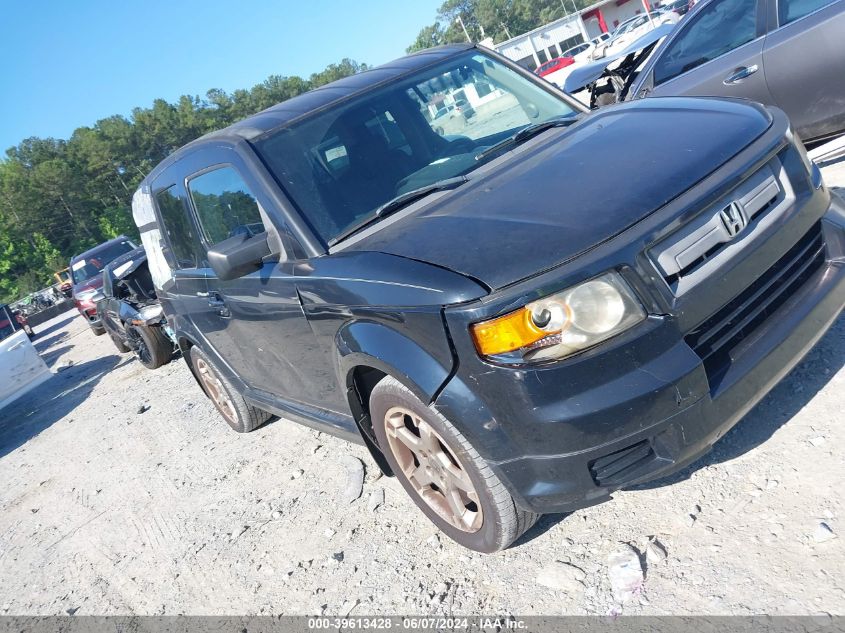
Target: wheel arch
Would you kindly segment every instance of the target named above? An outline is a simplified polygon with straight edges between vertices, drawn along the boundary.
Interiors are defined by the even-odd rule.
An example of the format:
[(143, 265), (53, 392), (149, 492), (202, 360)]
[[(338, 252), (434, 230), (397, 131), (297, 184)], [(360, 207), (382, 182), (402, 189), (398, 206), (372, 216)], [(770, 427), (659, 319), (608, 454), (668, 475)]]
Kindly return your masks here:
[(400, 382), (424, 403), (430, 404), (451, 376), (452, 366), (446, 366), (416, 342), (388, 326), (372, 322), (354, 322), (341, 329), (336, 338), (338, 353), (338, 370), (340, 383), (345, 386), (349, 408), (364, 442), (376, 462), (386, 475), (392, 474), (375, 437), (369, 410), (369, 399), (373, 389), (385, 376), (391, 376)]

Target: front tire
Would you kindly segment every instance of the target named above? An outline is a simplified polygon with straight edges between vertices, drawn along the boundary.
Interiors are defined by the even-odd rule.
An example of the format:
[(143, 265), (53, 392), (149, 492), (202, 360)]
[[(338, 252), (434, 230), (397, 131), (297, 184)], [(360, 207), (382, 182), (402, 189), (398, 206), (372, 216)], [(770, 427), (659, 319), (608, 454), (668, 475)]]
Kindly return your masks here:
[(250, 432), (264, 424), (272, 415), (247, 403), (234, 386), (218, 369), (208, 356), (196, 347), (191, 347), (190, 352), (190, 362), (196, 376), (204, 391), (221, 415), (233, 430), (240, 433)]
[(128, 347), (132, 349), (139, 361), (148, 369), (153, 370), (169, 362), (172, 357), (173, 347), (171, 343), (159, 329), (142, 326), (129, 325), (125, 329)]
[(370, 395), (370, 412), (374, 432), (385, 457), (401, 484), (424, 514), (444, 533), (459, 544), (472, 550), (488, 553), (505, 549), (536, 522), (539, 515), (518, 508), (508, 491), (486, 462), (457, 428), (432, 407), (426, 405), (396, 379), (388, 375), (377, 384)]

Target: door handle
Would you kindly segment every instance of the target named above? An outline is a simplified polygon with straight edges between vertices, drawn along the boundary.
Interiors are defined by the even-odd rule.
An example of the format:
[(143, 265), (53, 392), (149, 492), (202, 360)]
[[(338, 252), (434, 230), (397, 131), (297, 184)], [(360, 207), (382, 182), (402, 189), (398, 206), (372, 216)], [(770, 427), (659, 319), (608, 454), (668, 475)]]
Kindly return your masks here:
[(738, 83), (754, 74), (758, 71), (758, 65), (752, 65), (750, 66), (745, 66), (737, 69), (723, 81), (724, 85), (730, 85)]
[(211, 307), (216, 309), (218, 315), (224, 318), (228, 318), (231, 316), (231, 312), (222, 297), (216, 292), (209, 293), (208, 304)]

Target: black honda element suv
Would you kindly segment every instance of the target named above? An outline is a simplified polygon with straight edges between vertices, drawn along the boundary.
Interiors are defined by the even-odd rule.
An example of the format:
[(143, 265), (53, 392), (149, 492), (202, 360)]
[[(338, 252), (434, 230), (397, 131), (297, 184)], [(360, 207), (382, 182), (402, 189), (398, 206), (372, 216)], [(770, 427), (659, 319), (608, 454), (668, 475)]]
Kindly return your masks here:
[(845, 301), (845, 206), (828, 191), (781, 111), (742, 101), (670, 98), (639, 100), (590, 113), (558, 89), (489, 50), (451, 45), (416, 54), (291, 99), (176, 151), (147, 176), (132, 201), (159, 298), (191, 371), (227, 422), (237, 431), (251, 431), (275, 413), (364, 444), (385, 473), (395, 475), (422, 511), (445, 533), (468, 548), (488, 553), (508, 546), (543, 513), (568, 511), (606, 500), (617, 489), (665, 475), (700, 457), (793, 367), (836, 319)]

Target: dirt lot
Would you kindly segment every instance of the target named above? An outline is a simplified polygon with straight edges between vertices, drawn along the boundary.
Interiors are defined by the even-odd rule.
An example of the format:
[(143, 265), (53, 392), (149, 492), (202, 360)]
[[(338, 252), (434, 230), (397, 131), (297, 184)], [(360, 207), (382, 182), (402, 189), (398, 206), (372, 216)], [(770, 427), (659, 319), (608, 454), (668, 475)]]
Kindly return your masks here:
[[(95, 338), (80, 319), (69, 313), (38, 329), (37, 347), (54, 371), (72, 361), (48, 383), (0, 413), (0, 614), (347, 614), (399, 613), (590, 614), (782, 614), (845, 613), (845, 510), (843, 506), (845, 425), (845, 315), (802, 363), (707, 456), (676, 477), (616, 494), (613, 502), (565, 516), (547, 516), (508, 552), (487, 556), (471, 553), (438, 536), (393, 479), (379, 478), (364, 449), (280, 419), (247, 436), (231, 432), (208, 403), (179, 359), (152, 373), (129, 357), (118, 355), (107, 337)], [(611, 588), (612, 555), (631, 553), (630, 545), (643, 555), (644, 580), (622, 604)], [(344, 502), (349, 459), (359, 458), (367, 469), (361, 497)], [(845, 184), (845, 162), (827, 169), (827, 182)]]

